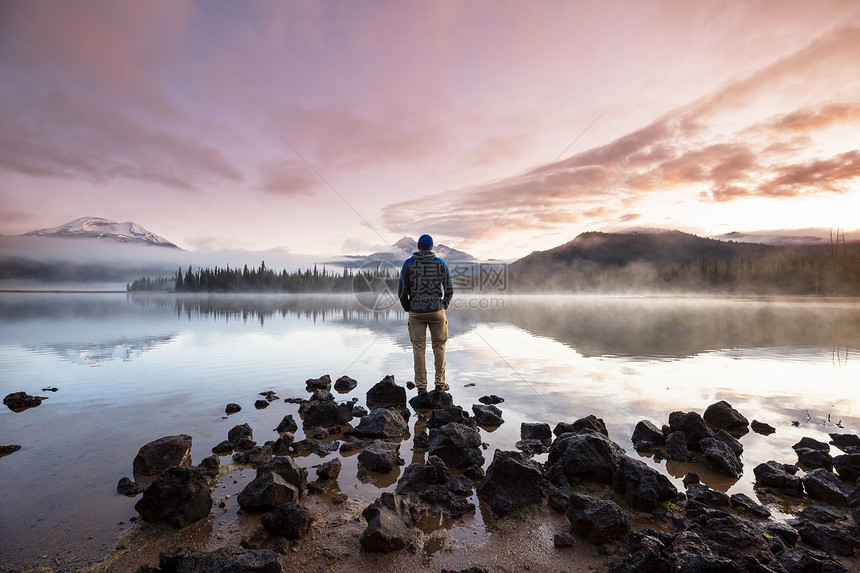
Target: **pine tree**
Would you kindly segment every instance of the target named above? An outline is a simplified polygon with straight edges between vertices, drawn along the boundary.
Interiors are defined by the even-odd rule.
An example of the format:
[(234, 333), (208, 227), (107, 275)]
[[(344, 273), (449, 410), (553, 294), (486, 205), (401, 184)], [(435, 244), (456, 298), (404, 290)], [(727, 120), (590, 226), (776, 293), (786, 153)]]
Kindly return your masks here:
[(184, 290), (184, 284), (182, 275), (182, 271), (181, 266), (178, 270), (175, 281), (174, 292), (180, 292)]

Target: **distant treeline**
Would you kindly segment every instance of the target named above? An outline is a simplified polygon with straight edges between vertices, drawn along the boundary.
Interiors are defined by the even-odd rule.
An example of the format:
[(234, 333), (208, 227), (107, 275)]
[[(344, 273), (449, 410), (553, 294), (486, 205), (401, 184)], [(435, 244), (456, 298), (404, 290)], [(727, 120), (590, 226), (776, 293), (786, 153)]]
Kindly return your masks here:
[(509, 273), (509, 291), (517, 292), (538, 291), (586, 292), (625, 291), (687, 292), (751, 294), (826, 295), (860, 296), (860, 253), (854, 252), (837, 256), (781, 253), (758, 258), (704, 259), (695, 263), (657, 266), (648, 264), (633, 263), (622, 267), (579, 266), (563, 272), (543, 273)]
[(243, 268), (218, 267), (193, 270), (191, 266), (183, 273), (181, 267), (173, 277), (142, 277), (127, 285), (127, 291), (167, 291), (192, 293), (199, 292), (216, 292), (230, 293), (253, 292), (317, 293), (340, 293), (375, 290), (374, 281), (394, 282), (395, 290), (397, 277), (391, 275), (387, 269), (354, 271), (345, 267), (342, 272), (330, 272), (323, 266), (321, 270), (316, 266), (302, 270), (277, 272), (266, 267), (264, 260), (258, 268), (249, 268), (247, 264)]

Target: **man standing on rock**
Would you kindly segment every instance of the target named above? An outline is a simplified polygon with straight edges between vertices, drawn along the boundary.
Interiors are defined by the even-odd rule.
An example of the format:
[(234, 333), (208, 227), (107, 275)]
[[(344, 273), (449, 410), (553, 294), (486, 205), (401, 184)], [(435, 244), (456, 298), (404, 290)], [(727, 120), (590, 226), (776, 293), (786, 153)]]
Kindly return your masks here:
[(449, 306), (454, 291), (450, 272), (445, 262), (432, 251), (434, 239), (425, 233), (417, 241), (418, 251), (405, 261), (401, 269), (398, 290), (399, 300), (404, 310), (408, 312), (408, 329), (413, 348), (414, 362), (414, 380), (420, 396), (427, 393), (427, 377), (425, 361), (426, 337), (426, 329), (429, 327), (434, 360), (436, 391), (441, 392), (450, 389), (445, 380), (445, 346), (448, 336), (448, 324), (445, 311)]

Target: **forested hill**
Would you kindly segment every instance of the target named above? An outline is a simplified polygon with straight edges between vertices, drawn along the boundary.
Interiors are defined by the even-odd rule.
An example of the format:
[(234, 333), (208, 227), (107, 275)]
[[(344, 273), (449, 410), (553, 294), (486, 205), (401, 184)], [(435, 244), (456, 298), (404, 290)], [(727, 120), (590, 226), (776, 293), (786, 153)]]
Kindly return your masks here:
[(685, 265), (703, 260), (725, 260), (743, 257), (758, 258), (780, 251), (780, 247), (751, 243), (741, 243), (704, 238), (678, 231), (662, 231), (650, 233), (617, 233), (589, 232), (581, 234), (571, 241), (546, 251), (537, 251), (512, 263), (509, 268), (509, 272), (522, 274), (567, 272), (572, 268), (595, 268), (622, 267), (635, 263), (643, 263), (657, 267), (676, 265)]

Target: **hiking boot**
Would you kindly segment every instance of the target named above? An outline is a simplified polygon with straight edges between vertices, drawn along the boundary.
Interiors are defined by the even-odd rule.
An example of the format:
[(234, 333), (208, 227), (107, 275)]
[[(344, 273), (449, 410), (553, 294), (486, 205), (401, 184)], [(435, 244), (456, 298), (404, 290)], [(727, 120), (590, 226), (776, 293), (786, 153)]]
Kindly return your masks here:
[(427, 389), (424, 387), (420, 387), (422, 388), (418, 388), (418, 396), (423, 396), (427, 394)]
[(440, 385), (438, 383), (435, 387), (435, 391), (438, 392), (444, 392), (449, 390), (450, 388), (448, 384), (444, 383)]

